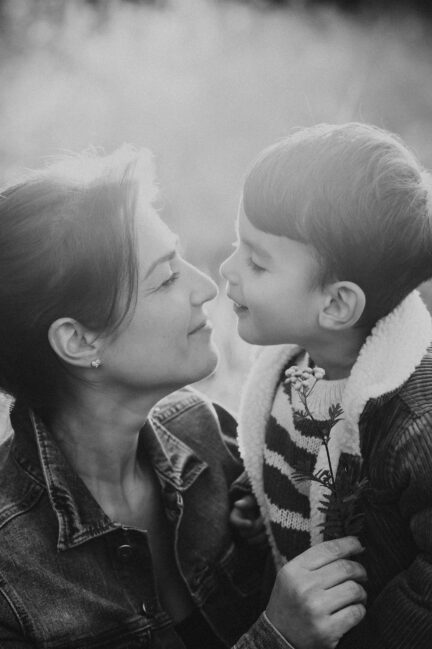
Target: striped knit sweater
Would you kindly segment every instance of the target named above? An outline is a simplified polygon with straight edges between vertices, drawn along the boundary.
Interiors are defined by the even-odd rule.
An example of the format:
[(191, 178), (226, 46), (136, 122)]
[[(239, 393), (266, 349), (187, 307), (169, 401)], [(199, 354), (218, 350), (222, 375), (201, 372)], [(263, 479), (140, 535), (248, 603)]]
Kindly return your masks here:
[[(332, 465), (338, 477), (354, 457), (362, 458), (364, 472), (372, 489), (372, 495), (365, 505), (365, 552), (363, 558), (368, 574), (368, 614), (360, 625), (346, 634), (339, 644), (340, 649), (430, 649), (432, 645), (432, 352), (428, 349), (432, 338), (431, 318), (416, 291), (409, 296), (388, 316), (379, 321), (362, 348), (344, 389), (342, 403), (345, 418), (332, 429), (329, 444)], [(265, 492), (269, 488), (264, 483), (264, 467), (269, 420), (276, 403), (281, 376), (287, 364), (296, 364), (301, 351), (297, 346), (287, 345), (264, 349), (253, 367), (244, 390), (239, 417), (239, 445), (248, 475), (262, 513), (277, 567), (282, 564), (291, 550), (279, 546)], [(322, 494), (320, 486), (312, 482), (309, 494), (311, 544), (320, 542), (322, 516), (318, 509)], [(315, 469), (326, 468), (325, 449), (320, 447)], [(302, 540), (296, 548), (300, 551), (304, 549)], [(281, 489), (289, 487), (288, 479)]]
[[(310, 481), (297, 481), (294, 476), (295, 469), (306, 462), (315, 465), (322, 441), (310, 419), (302, 419), (300, 415), (304, 408), (298, 393), (282, 380), (277, 389), (265, 432), (263, 466), (263, 481), (266, 504), (272, 532), (279, 555), (277, 561), (283, 563), (299, 554), (310, 545), (310, 516), (309, 495)], [(347, 379), (336, 381), (320, 381), (316, 383), (307, 400), (309, 410), (317, 422), (327, 421), (330, 406), (340, 404)], [(309, 356), (303, 352), (296, 360), (296, 364), (300, 369), (309, 365)]]

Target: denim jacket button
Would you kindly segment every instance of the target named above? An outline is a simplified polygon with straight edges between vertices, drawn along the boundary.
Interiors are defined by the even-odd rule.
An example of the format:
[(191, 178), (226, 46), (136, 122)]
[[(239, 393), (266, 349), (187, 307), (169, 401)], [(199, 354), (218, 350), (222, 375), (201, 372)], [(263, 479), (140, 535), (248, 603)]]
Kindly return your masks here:
[(166, 516), (169, 521), (174, 522), (177, 520), (178, 516), (178, 511), (174, 509), (169, 509), (167, 510), (166, 511)]
[(156, 609), (155, 610), (155, 606), (151, 603), (147, 603), (147, 605), (144, 601), (142, 604), (142, 609), (144, 613), (147, 617), (153, 617), (154, 614)]
[(127, 544), (123, 544), (117, 548), (116, 553), (118, 559), (123, 562), (126, 562), (130, 560), (133, 554), (133, 549), (131, 545)]

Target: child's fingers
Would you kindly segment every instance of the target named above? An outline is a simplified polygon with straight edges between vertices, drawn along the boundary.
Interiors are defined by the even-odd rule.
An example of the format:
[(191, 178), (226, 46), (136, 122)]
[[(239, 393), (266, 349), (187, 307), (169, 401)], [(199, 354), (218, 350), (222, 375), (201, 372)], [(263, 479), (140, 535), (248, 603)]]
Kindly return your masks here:
[(244, 513), (234, 506), (230, 514), (230, 523), (240, 530), (250, 530), (253, 526), (254, 522), (248, 518), (244, 518)]
[(234, 507), (245, 512), (251, 510), (256, 510), (256, 503), (255, 498), (251, 495), (247, 495), (242, 498), (234, 502)]
[(248, 519), (251, 523), (250, 530), (251, 528), (251, 533), (255, 535), (265, 531), (265, 528), (263, 520), (261, 516), (257, 517), (259, 518), (253, 519)]

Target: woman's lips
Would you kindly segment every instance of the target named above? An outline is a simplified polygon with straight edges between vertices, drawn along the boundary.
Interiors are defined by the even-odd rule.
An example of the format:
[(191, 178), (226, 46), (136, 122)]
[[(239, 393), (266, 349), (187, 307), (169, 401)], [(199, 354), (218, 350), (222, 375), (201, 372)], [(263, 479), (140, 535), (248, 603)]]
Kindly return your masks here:
[(210, 331), (213, 329), (209, 320), (204, 320), (190, 331), (188, 335), (192, 335), (201, 331)]

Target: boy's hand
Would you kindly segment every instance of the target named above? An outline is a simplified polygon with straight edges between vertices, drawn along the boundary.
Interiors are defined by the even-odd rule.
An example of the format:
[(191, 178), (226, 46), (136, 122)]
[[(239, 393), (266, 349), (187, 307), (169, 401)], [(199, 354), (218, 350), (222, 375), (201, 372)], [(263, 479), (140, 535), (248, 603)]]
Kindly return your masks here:
[(251, 495), (247, 495), (239, 500), (235, 501), (230, 516), (230, 521), (240, 537), (246, 540), (248, 544), (252, 545), (263, 546), (267, 545), (267, 540), (264, 523), (259, 511), (255, 498)]
[(324, 542), (309, 549), (288, 563), (279, 570), (266, 612), (268, 618), (284, 637), (298, 649), (333, 649), (348, 630), (359, 623), (365, 614), (366, 593), (358, 582), (367, 580), (365, 569), (358, 563), (347, 558), (363, 551), (361, 544), (355, 537), (346, 537), (338, 540)]

